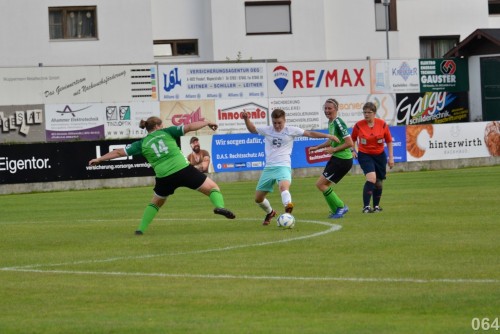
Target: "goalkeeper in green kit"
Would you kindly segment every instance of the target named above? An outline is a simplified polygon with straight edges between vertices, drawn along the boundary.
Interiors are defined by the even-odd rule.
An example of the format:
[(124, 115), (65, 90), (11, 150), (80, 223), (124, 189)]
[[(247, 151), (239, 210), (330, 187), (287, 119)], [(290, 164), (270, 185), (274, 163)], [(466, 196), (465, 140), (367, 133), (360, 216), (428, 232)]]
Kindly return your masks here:
[(225, 208), (223, 196), (217, 184), (205, 174), (201, 172), (190, 164), (184, 156), (177, 143), (179, 138), (190, 131), (195, 131), (207, 126), (213, 130), (217, 130), (217, 124), (206, 121), (198, 121), (187, 125), (173, 126), (166, 128), (162, 128), (162, 120), (158, 117), (153, 116), (141, 121), (139, 127), (147, 130), (148, 135), (142, 139), (134, 142), (124, 148), (117, 149), (89, 161), (89, 165), (96, 165), (104, 161), (126, 156), (143, 155), (153, 168), (156, 176), (153, 198), (144, 211), (141, 222), (134, 234), (142, 235), (167, 199), (178, 187), (186, 187), (200, 192), (209, 197), (214, 207), (214, 213), (224, 216), (229, 219), (234, 219), (235, 215), (229, 210)]

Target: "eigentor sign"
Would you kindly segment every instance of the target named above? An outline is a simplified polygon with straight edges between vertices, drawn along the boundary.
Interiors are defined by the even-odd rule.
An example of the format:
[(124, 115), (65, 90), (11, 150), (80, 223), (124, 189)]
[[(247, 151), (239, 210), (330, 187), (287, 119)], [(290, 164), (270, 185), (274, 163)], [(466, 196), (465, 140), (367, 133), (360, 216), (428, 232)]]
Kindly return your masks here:
[(134, 140), (111, 140), (109, 141), (71, 142), (55, 143), (1, 145), (0, 156), (0, 184), (8, 184), (63, 181), (146, 176), (151, 176), (155, 174), (143, 157), (126, 157), (110, 161), (104, 162), (97, 166), (88, 166), (88, 161), (93, 158), (104, 154), (114, 149), (123, 147)]

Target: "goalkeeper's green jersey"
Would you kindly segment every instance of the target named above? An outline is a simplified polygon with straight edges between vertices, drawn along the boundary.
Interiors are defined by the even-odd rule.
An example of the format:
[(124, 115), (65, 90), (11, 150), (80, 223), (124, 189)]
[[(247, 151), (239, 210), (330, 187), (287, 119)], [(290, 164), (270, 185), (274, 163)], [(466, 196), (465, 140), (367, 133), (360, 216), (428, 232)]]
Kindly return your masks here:
[(189, 163), (182, 153), (177, 143), (179, 139), (184, 133), (184, 129), (182, 125), (180, 126), (173, 126), (152, 132), (142, 139), (126, 146), (125, 151), (128, 156), (135, 155), (143, 155), (153, 168), (157, 177), (161, 178), (172, 174), (188, 166)]

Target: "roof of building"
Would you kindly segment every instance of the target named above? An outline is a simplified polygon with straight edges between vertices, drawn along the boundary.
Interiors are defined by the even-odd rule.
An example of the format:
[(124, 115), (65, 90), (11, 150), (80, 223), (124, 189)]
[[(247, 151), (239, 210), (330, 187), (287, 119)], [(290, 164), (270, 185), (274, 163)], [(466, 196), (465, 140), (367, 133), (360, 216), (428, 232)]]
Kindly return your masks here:
[(496, 54), (500, 53), (500, 29), (477, 29), (471, 34), (461, 42), (452, 49), (445, 54), (444, 57), (467, 57), (477, 55)]

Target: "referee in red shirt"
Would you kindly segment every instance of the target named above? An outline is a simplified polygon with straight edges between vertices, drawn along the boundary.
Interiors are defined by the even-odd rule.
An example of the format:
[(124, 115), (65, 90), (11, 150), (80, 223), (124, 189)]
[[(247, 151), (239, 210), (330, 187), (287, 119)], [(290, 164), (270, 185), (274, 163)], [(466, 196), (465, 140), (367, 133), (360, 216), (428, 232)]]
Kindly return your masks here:
[[(392, 168), (394, 164), (392, 137), (389, 127), (385, 121), (376, 117), (376, 112), (377, 108), (373, 102), (366, 102), (363, 107), (363, 113), (364, 119), (357, 122), (354, 126), (351, 135), (352, 139), (357, 145), (357, 153), (355, 149), (353, 155), (358, 161), (366, 177), (366, 181), (363, 188), (363, 213), (370, 213), (383, 211), (379, 205), (382, 196), (383, 180), (386, 179), (386, 165)], [(389, 155), (388, 160), (384, 148), (386, 142)], [(373, 198), (373, 208), (369, 205)]]

